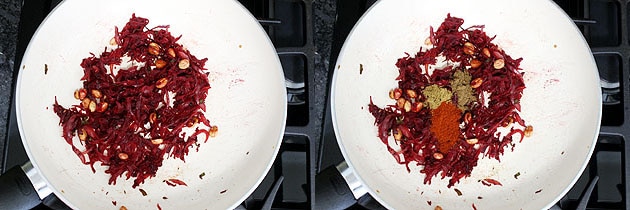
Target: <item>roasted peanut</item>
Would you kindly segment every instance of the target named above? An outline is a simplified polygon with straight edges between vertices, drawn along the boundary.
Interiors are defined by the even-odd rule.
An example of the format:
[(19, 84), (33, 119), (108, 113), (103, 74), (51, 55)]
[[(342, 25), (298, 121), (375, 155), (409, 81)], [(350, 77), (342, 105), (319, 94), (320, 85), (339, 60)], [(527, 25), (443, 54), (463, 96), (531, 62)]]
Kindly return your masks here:
[(83, 100), (87, 95), (87, 90), (83, 88), (75, 90), (74, 95), (75, 99)]
[(189, 59), (183, 59), (179, 61), (178, 66), (181, 69), (188, 69), (186, 68), (190, 67), (190, 63)]
[(496, 69), (500, 69), (504, 67), (505, 66), (505, 62), (504, 59), (498, 59), (494, 61), (493, 66)]
[(97, 90), (91, 90), (92, 97), (93, 96), (96, 98), (101, 98), (102, 96), (102, 95), (101, 91)]
[(218, 128), (215, 124), (214, 126), (211, 126), (209, 130), (209, 136), (212, 137), (216, 137), (216, 136), (218, 132)]
[(477, 78), (473, 80), (472, 79), (470, 86), (473, 88), (477, 88), (481, 86), (483, 82), (483, 79), (481, 78)]
[(476, 59), (472, 59), (470, 62), (471, 68), (475, 69), (479, 67), (482, 63), (482, 62)]
[(156, 43), (153, 42), (149, 44), (148, 48), (148, 52), (153, 55), (159, 55), (160, 53), (160, 46)]
[(402, 134), (403, 136), (401, 129), (399, 128), (397, 128), (393, 134), (394, 138), (396, 141), (400, 141), (402, 138)]
[(483, 48), (482, 51), (482, 53), (484, 56), (489, 58), (491, 56), (490, 52), (488, 48)]
[(85, 129), (81, 129), (78, 133), (78, 136), (81, 141), (85, 141), (87, 138), (87, 131), (86, 133)]
[(151, 142), (152, 144), (157, 145), (161, 144), (163, 143), (163, 139), (159, 138), (155, 139), (152, 139)]
[(405, 101), (404, 106), (403, 106), (405, 111), (408, 112), (410, 112), (412, 108), (412, 106), (410, 102), (411, 101)]
[(88, 107), (90, 111), (91, 112), (95, 112), (96, 110), (96, 103), (94, 101), (90, 101), (89, 105), (88, 106)]
[(166, 67), (167, 62), (161, 59), (159, 59), (155, 61), (155, 65), (157, 69), (160, 69), (164, 67), (165, 65)]
[(89, 107), (91, 100), (88, 98), (84, 98), (81, 103), (82, 107), (85, 109), (89, 109)]
[(124, 160), (128, 159), (128, 154), (121, 152), (122, 153), (118, 153), (118, 158), (122, 160)]
[(96, 105), (96, 112), (102, 112), (106, 111), (108, 107), (108, 103), (106, 102), (102, 102)]
[(173, 48), (169, 48), (167, 51), (168, 55), (173, 58), (176, 56), (175, 52)]
[(425, 105), (421, 102), (416, 102), (414, 103), (413, 103), (411, 107), (411, 111), (415, 113), (419, 112), (423, 107)]
[(166, 78), (163, 78), (159, 79), (156, 83), (156, 88), (160, 89), (163, 88), (167, 85), (168, 81), (168, 79)]
[(463, 47), (463, 52), (468, 55), (473, 55), (475, 52), (475, 48), (473, 44), (469, 42), (466, 42)]
[(533, 133), (533, 126), (529, 125), (525, 127), (524, 133), (525, 137), (531, 137), (531, 136)]
[(396, 103), (398, 108), (403, 109), (404, 109), (404, 107), (406, 100), (403, 98), (399, 98)]
[(409, 98), (416, 98), (417, 96), (417, 95), (416, 91), (412, 90), (413, 89), (410, 89), (406, 90), (406, 93)]

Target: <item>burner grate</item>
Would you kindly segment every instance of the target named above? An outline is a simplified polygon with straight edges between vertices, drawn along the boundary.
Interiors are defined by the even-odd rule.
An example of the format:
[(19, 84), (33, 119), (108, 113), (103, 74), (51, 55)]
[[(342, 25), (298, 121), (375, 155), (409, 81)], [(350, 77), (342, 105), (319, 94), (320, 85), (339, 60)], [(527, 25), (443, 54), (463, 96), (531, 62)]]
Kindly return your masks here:
[(584, 0), (584, 17), (593, 20), (594, 24), (583, 25), (583, 33), (592, 50), (599, 70), (603, 95), (603, 102), (602, 125), (595, 152), (586, 172), (582, 175), (581, 179), (589, 179), (597, 175), (601, 178), (590, 199), (586, 209), (625, 209), (630, 208), (630, 200), (626, 197), (630, 191), (628, 184), (630, 177), (628, 173), (630, 169), (627, 155), (630, 150), (630, 145), (625, 143), (630, 137), (630, 123), (626, 121), (630, 117), (627, 111), (630, 106), (630, 87), (628, 80), (630, 73), (630, 38), (628, 34), (629, 25), (628, 18), (630, 9), (626, 1), (608, 0)]

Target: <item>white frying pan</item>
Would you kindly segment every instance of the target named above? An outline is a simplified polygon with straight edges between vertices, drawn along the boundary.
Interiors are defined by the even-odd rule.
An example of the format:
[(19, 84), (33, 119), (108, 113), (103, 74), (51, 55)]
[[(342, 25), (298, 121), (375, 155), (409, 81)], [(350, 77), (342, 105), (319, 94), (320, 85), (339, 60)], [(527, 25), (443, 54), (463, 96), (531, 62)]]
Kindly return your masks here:
[[(81, 209), (117, 209), (123, 205), (130, 209), (156, 209), (157, 203), (164, 209), (224, 209), (236, 207), (258, 186), (270, 168), (278, 151), (283, 134), (286, 114), (286, 95), (282, 68), (273, 46), (263, 29), (249, 12), (235, 0), (193, 1), (122, 1), (63, 1), (44, 21), (30, 42), (22, 63), (16, 89), (17, 115), (20, 133), (31, 162), (55, 194), (70, 207)], [(166, 160), (155, 177), (148, 179), (140, 187), (148, 194), (144, 197), (138, 189), (132, 189), (133, 179), (119, 178), (116, 185), (108, 185), (109, 175), (104, 173), (105, 167), (97, 167), (94, 174), (88, 165), (83, 165), (62, 137), (62, 129), (59, 125), (59, 119), (51, 109), (56, 95), (60, 105), (67, 107), (78, 102), (73, 97), (73, 91), (81, 86), (82, 69), (78, 64), (91, 53), (100, 54), (114, 34), (114, 26), (122, 28), (133, 14), (150, 19), (149, 27), (160, 25), (170, 25), (173, 36), (183, 35), (180, 42), (199, 58), (210, 58), (206, 64), (211, 85), (207, 99), (207, 118), (219, 127), (218, 135), (201, 144), (199, 152), (191, 151), (184, 162), (171, 158)], [(162, 181), (172, 177), (186, 182), (188, 186), (170, 187)]]
[[(433, 209), (438, 205), (445, 209), (472, 209), (472, 203), (479, 209), (546, 209), (555, 203), (570, 189), (586, 166), (594, 148), (600, 124), (601, 100), (598, 72), (589, 48), (578, 29), (561, 9), (551, 1), (545, 0), (524, 1), (460, 0), (433, 1), (429, 0), (390, 0), (377, 2), (365, 13), (348, 37), (337, 61), (332, 86), (332, 117), (338, 142), (346, 161), (370, 194), (386, 207), (394, 209)], [(406, 52), (415, 54), (428, 36), (430, 26), (437, 28), (448, 14), (465, 19), (464, 27), (475, 25), (486, 25), (485, 31), (491, 36), (497, 35), (496, 41), (510, 56), (523, 58), (521, 65), (525, 72), (524, 78), (526, 86), (521, 102), (522, 110), (521, 116), (534, 127), (533, 136), (516, 145), (514, 152), (507, 151), (501, 158), (501, 162), (487, 158), (481, 159), (470, 177), (463, 179), (452, 188), (447, 188), (448, 179), (433, 178), (432, 185), (423, 184), (424, 175), (419, 173), (420, 167), (412, 167), (409, 174), (404, 165), (398, 164), (378, 137), (374, 119), (367, 109), (370, 96), (380, 108), (393, 102), (388, 97), (388, 91), (396, 86), (397, 69), (394, 64)], [(484, 186), (477, 180), (490, 178), (500, 181), (504, 186)], [(462, 192), (461, 196), (456, 195), (455, 188)], [(364, 68), (360, 74), (360, 64)], [(519, 172), (518, 179), (513, 178)]]

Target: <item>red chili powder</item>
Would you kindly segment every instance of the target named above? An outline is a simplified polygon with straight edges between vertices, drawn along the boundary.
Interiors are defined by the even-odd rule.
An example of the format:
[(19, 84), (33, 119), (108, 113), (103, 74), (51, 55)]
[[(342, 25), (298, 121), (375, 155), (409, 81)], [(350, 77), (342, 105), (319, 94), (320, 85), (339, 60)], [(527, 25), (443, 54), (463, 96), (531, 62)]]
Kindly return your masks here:
[(439, 107), (431, 111), (431, 121), (430, 130), (434, 135), (438, 141), (438, 147), (439, 151), (443, 153), (447, 153), (456, 143), (460, 139), (461, 133), (459, 126), (460, 122), (461, 115), (461, 111), (454, 104), (450, 102), (442, 102)]

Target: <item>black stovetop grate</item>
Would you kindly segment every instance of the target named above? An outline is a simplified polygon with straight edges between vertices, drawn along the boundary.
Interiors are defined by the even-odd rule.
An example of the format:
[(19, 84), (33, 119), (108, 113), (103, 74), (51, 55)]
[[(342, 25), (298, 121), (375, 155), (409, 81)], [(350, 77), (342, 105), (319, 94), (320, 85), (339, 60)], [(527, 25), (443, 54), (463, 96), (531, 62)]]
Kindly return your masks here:
[[(577, 9), (562, 8), (574, 18), (579, 18), (587, 21), (580, 27), (594, 55), (599, 70), (603, 96), (603, 104), (602, 125), (595, 151), (588, 167), (580, 181), (589, 180), (598, 175), (600, 179), (589, 200), (588, 209), (625, 209), (630, 208), (630, 200), (626, 197), (630, 191), (628, 184), (630, 167), (627, 154), (630, 154), (630, 145), (625, 142), (630, 136), (630, 122), (626, 121), (630, 118), (630, 113), (626, 111), (630, 106), (630, 84), (628, 80), (630, 73), (630, 42), (628, 17), (630, 9), (626, 1), (608, 0), (586, 0), (578, 2)], [(576, 185), (575, 189), (581, 186)]]

